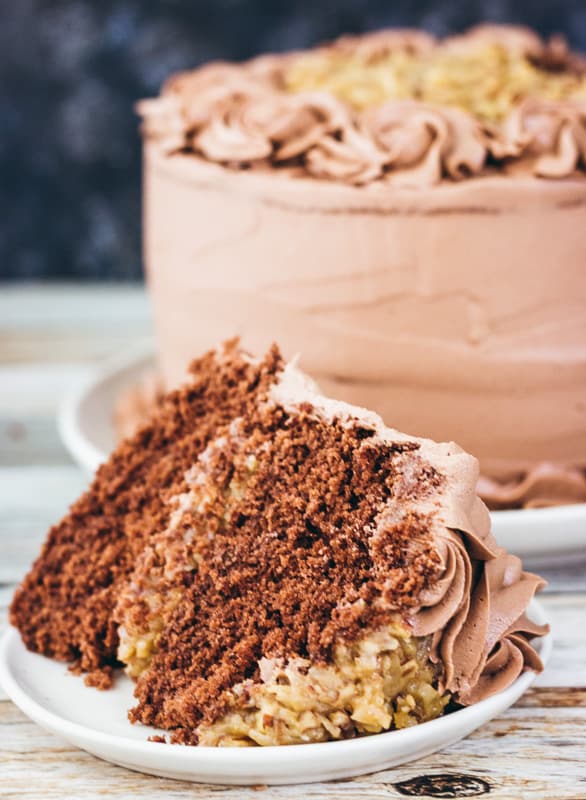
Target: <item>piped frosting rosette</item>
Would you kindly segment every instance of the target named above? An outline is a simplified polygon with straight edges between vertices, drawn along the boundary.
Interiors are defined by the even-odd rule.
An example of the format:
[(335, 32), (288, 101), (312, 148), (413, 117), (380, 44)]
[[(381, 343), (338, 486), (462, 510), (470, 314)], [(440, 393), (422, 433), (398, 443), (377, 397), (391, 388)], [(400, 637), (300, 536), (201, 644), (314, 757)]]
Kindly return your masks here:
[(447, 530), (438, 543), (443, 565), (443, 573), (437, 583), (420, 598), (421, 608), (412, 618), (414, 632), (418, 635), (432, 636), (432, 658), (443, 665), (441, 687), (452, 694), (457, 701), (465, 705), (474, 703), (506, 688), (526, 669), (541, 670), (541, 662), (530, 641), (533, 637), (543, 635), (548, 629), (532, 622), (525, 613), (531, 597), (546, 584), (539, 576), (523, 571), (520, 559), (498, 547), (491, 534), (482, 535)]
[(434, 515), (434, 544), (440, 563), (436, 578), (418, 597), (417, 606), (409, 619), (415, 635), (431, 637), (431, 660), (441, 665), (440, 688), (449, 692), (458, 703), (469, 705), (507, 688), (526, 669), (541, 671), (541, 661), (531, 642), (534, 637), (544, 635), (548, 629), (531, 621), (525, 614), (533, 596), (546, 585), (539, 576), (523, 571), (521, 560), (498, 545), (490, 530), (490, 520), (485, 506), (474, 494), (475, 460), (454, 445), (439, 445), (448, 449), (441, 468), (446, 476), (449, 493), (445, 493)]
[(438, 109), (422, 103), (407, 100), (398, 102), (392, 102), (363, 112), (357, 126), (348, 115), (342, 126), (320, 136), (306, 155), (306, 169), (314, 177), (364, 184), (379, 179), (401, 186), (423, 186), (437, 184), (444, 174), (454, 179), (478, 173), (483, 169), (486, 158), (486, 147), (482, 130), (475, 120), (457, 109)]
[(516, 476), (507, 481), (499, 481), (486, 476), (481, 476), (478, 485), (478, 492), (488, 507), (494, 510), (517, 508), (541, 508), (586, 502), (586, 475), (582, 469), (542, 463), (520, 476)]
[(547, 178), (561, 178), (579, 171), (584, 172), (586, 168), (586, 100), (560, 103), (556, 103), (535, 99), (531, 99), (524, 102), (512, 112), (503, 125), (500, 142), (497, 138), (491, 146), (495, 157), (513, 158), (512, 167), (520, 166), (531, 171), (537, 176)]
[[(285, 85), (287, 70), (299, 55), (294, 53), (281, 56), (266, 56), (241, 64), (216, 63), (172, 77), (159, 98), (138, 103), (146, 137), (158, 140), (165, 153), (188, 152), (235, 169), (294, 167), (299, 175), (359, 185), (383, 181), (405, 186), (433, 186), (443, 180), (459, 180), (496, 170), (519, 170), (544, 178), (559, 178), (586, 171), (586, 80), (584, 91), (571, 98), (556, 100), (533, 98), (520, 99), (500, 122), (488, 121), (456, 106), (410, 98), (391, 99), (359, 110), (329, 91), (287, 91)], [(346, 37), (316, 52), (338, 52), (367, 60), (388, 52), (425, 53), (440, 47), (448, 54), (497, 43), (512, 53), (521, 52), (545, 63), (557, 59), (554, 69), (585, 69), (567, 50), (557, 50), (523, 29), (488, 26), (439, 43), (427, 35), (409, 31), (384, 31), (361, 37)]]

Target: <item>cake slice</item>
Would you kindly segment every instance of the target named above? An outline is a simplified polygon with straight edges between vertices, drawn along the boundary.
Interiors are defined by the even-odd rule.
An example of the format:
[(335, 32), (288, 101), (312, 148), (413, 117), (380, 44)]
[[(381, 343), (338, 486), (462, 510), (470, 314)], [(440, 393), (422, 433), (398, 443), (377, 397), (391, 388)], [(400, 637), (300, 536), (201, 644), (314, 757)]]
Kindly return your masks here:
[(233, 342), (193, 363), (191, 383), (165, 397), (151, 422), (116, 450), (65, 519), (51, 530), (40, 556), (14, 597), (10, 616), (29, 648), (55, 658), (72, 661), (103, 689), (111, 683), (112, 668), (121, 662), (136, 681), (137, 706), (130, 711), (130, 720), (167, 729), (176, 743), (214, 745), (288, 744), (338, 739), (416, 724), (439, 716), (450, 702), (470, 704), (510, 684), (523, 670), (542, 668), (530, 639), (545, 631), (528, 620), (524, 611), (542, 579), (522, 571), (520, 561), (497, 546), (491, 535), (488, 512), (476, 495), (477, 461), (453, 444), (440, 444), (399, 433), (369, 411), (325, 398), (295, 364), (285, 364), (275, 347), (261, 361), (244, 354)]
[(328, 740), (408, 726), (439, 716), (450, 700), (467, 705), (510, 684), (526, 668), (540, 670), (540, 661), (529, 641), (542, 631), (523, 614), (532, 596), (544, 584), (539, 577), (523, 572), (519, 560), (498, 548), (490, 533), (488, 512), (476, 495), (477, 461), (453, 444), (438, 444), (387, 428), (376, 414), (325, 398), (292, 363), (280, 373), (260, 402), (208, 444), (185, 476), (186, 490), (173, 499), (169, 525), (149, 542), (120, 595), (114, 615), (121, 628), (119, 656), (137, 682), (132, 720), (174, 731), (172, 741), (211, 745), (286, 744)]
[(220, 428), (245, 412), (267, 388), (282, 367), (281, 357), (275, 348), (261, 361), (254, 361), (240, 351), (233, 341), (193, 362), (191, 369), (191, 380), (185, 388), (168, 394), (159, 406), (156, 420), (144, 426), (131, 438), (121, 443), (107, 462), (99, 468), (89, 490), (76, 501), (67, 516), (50, 530), (39, 557), (17, 591), (11, 605), (10, 620), (19, 630), (28, 648), (47, 656), (74, 663), (79, 670), (89, 673), (87, 681), (104, 688), (111, 682), (111, 669), (117, 662), (118, 633), (112, 614), (116, 599), (145, 545), (154, 534), (166, 527), (171, 509), (166, 500), (186, 490), (185, 474)]

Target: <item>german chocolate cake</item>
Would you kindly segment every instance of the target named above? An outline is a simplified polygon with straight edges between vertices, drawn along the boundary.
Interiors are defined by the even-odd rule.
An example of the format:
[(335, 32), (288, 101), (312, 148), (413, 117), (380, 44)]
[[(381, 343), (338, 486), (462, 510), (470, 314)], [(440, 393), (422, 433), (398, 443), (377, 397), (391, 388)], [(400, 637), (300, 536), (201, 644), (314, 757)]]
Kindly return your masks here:
[(439, 440), (453, 439), (479, 458), (483, 477), (478, 489), (493, 508), (586, 502), (586, 280), (586, 63), (556, 38), (546, 42), (525, 28), (484, 26), (441, 41), (418, 31), (386, 31), (344, 39), (309, 51), (259, 57), (243, 64), (215, 63), (169, 78), (158, 98), (140, 103), (144, 137), (145, 258), (155, 317), (160, 366), (167, 389), (180, 383), (193, 350), (202, 351), (228, 336), (239, 335), (247, 348), (261, 352), (276, 338), (288, 358), (302, 351), (305, 367), (327, 393), (374, 410), (395, 426)]
[(520, 561), (497, 546), (491, 535), (487, 510), (476, 494), (477, 461), (456, 446), (408, 436), (388, 427), (372, 412), (324, 397), (294, 363), (285, 363), (275, 346), (259, 361), (232, 342), (192, 363), (189, 382), (164, 397), (152, 421), (120, 445), (64, 519), (52, 529), (36, 563), (15, 594), (10, 616), (30, 650), (71, 663), (96, 687), (109, 688), (115, 667), (123, 664), (136, 683), (131, 720), (170, 731), (172, 742), (208, 745), (265, 745), (325, 741), (405, 727), (436, 718), (449, 706), (471, 704), (510, 685), (523, 671), (542, 668), (530, 640), (543, 633), (524, 613), (542, 579), (522, 570)]

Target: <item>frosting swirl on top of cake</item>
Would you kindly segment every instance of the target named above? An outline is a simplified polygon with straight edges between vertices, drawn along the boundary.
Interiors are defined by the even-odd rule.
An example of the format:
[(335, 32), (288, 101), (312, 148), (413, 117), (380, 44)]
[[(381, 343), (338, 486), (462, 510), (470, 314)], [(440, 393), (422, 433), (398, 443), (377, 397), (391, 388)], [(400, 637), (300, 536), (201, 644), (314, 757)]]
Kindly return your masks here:
[(586, 171), (586, 61), (568, 51), (561, 39), (545, 42), (526, 28), (482, 26), (462, 35), (439, 41), (418, 31), (383, 31), (356, 37), (345, 37), (329, 45), (305, 52), (259, 57), (243, 64), (217, 63), (171, 77), (158, 99), (143, 101), (138, 105), (147, 138), (157, 139), (165, 152), (191, 152), (205, 159), (238, 169), (281, 169), (296, 174), (360, 185), (386, 181), (406, 186), (430, 186), (444, 179), (457, 180), (497, 170), (518, 170), (544, 178), (558, 178)]
[(478, 492), (490, 509), (528, 508), (542, 508), (577, 503), (586, 503), (586, 473), (581, 469), (542, 462), (520, 476), (515, 475), (508, 479), (499, 481), (484, 475), (479, 476)]

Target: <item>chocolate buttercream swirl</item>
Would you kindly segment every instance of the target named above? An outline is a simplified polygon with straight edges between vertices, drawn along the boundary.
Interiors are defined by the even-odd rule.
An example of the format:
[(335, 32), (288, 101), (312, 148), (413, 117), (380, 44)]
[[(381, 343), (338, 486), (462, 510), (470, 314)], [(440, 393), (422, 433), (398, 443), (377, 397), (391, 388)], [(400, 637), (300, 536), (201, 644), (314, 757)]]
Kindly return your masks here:
[(392, 102), (366, 111), (361, 117), (359, 131), (348, 124), (341, 132), (334, 132), (320, 140), (307, 155), (307, 169), (314, 176), (357, 183), (367, 183), (381, 177), (393, 184), (405, 186), (434, 185), (445, 175), (455, 180), (482, 172), (486, 158), (486, 140), (482, 128), (472, 117), (455, 108), (438, 109), (416, 101), (406, 100), (399, 102)]
[(560, 178), (576, 172), (586, 170), (586, 98), (582, 101), (553, 102), (536, 99), (531, 99), (524, 102), (512, 112), (503, 125), (501, 133), (502, 141), (494, 140), (491, 151), (495, 157), (511, 157), (524, 156), (519, 161), (519, 166), (530, 169), (536, 176), (548, 178)]
[(541, 671), (542, 664), (530, 640), (547, 632), (547, 626), (539, 626), (529, 620), (525, 613), (533, 595), (546, 584), (539, 576), (522, 571), (521, 560), (498, 547), (487, 526), (473, 533), (448, 529), (440, 538), (438, 548), (442, 559), (443, 569), (436, 583), (420, 597), (421, 607), (412, 619), (415, 634), (432, 637), (432, 660), (442, 664), (441, 689), (450, 692), (456, 701), (464, 705), (472, 704), (506, 688), (526, 669)]
[(289, 160), (308, 152), (332, 131), (345, 127), (344, 112), (327, 96), (305, 97), (302, 102), (298, 97), (275, 97), (269, 93), (258, 92), (238, 97), (232, 102), (224, 104), (206, 126), (194, 137), (193, 144), (206, 158), (216, 161), (254, 162), (270, 158), (276, 162)]
[[(457, 91), (442, 104), (404, 95), (376, 104), (358, 109), (328, 90), (287, 91), (287, 71), (302, 55), (293, 53), (280, 56), (264, 56), (240, 65), (218, 62), (169, 79), (158, 99), (139, 102), (138, 109), (144, 120), (144, 134), (159, 141), (165, 153), (188, 152), (234, 169), (296, 167), (296, 174), (359, 185), (382, 181), (412, 187), (435, 185), (443, 180), (459, 180), (499, 169), (509, 172), (517, 170), (543, 178), (557, 178), (586, 172), (586, 89), (564, 99), (520, 98), (501, 122), (490, 121), (449, 103), (459, 103)], [(547, 44), (525, 28), (482, 26), (463, 35), (438, 42), (426, 34), (413, 31), (383, 31), (360, 37), (345, 37), (315, 53), (347, 56), (366, 64), (393, 54), (419, 55), (439, 50), (449, 58), (451, 54), (495, 45), (511, 54), (519, 54), (553, 74), (581, 74), (583, 63), (557, 42)], [(450, 92), (458, 84), (451, 74)]]
[(523, 508), (540, 508), (580, 503), (586, 503), (586, 473), (578, 468), (567, 468), (543, 462), (521, 476), (507, 481), (500, 481), (481, 475), (478, 484), (478, 493), (492, 510)]
[(385, 153), (386, 180), (403, 185), (430, 185), (438, 183), (444, 176), (456, 180), (480, 173), (484, 167), (487, 151), (485, 134), (480, 124), (471, 116), (456, 108), (439, 109), (419, 102), (407, 100), (400, 102), (388, 103), (380, 107), (368, 110), (364, 113), (362, 123), (364, 129), (380, 149)]

